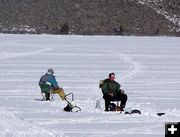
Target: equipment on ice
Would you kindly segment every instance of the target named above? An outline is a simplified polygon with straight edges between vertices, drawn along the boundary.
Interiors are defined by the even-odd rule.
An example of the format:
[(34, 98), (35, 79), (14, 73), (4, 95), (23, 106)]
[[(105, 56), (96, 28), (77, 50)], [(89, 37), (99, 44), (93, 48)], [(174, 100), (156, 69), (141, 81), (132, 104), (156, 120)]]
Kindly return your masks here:
[(125, 113), (123, 114), (141, 114), (141, 111), (136, 109), (131, 109), (129, 106), (126, 110), (125, 108)]
[(141, 111), (137, 109), (132, 109), (129, 107), (125, 109), (125, 111), (121, 111), (120, 106), (119, 106), (114, 103), (110, 103), (109, 108), (108, 106), (110, 112), (111, 111), (117, 111), (115, 112), (119, 111), (121, 114), (123, 112), (123, 114), (141, 114)]
[(161, 116), (166, 114), (163, 112), (157, 113), (158, 116)]
[(100, 99), (96, 99), (96, 104), (95, 108), (100, 110), (101, 108)]
[[(64, 111), (69, 112), (77, 112), (81, 111), (81, 108), (76, 105), (74, 101), (74, 94), (72, 93), (68, 93), (70, 94), (65, 95), (64, 99), (65, 97), (65, 102), (66, 100), (68, 104), (67, 105), (64, 109)], [(71, 96), (71, 99), (68, 98), (68, 96)]]

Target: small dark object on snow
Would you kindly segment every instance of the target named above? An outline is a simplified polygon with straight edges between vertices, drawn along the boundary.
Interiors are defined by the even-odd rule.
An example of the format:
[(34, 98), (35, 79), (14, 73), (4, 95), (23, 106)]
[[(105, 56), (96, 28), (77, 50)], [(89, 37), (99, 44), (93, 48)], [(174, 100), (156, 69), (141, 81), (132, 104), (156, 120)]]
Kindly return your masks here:
[(72, 107), (68, 104), (64, 109), (64, 111), (69, 112), (70, 112), (72, 111)]
[(125, 114), (132, 114), (129, 112), (125, 112)]
[(131, 114), (141, 114), (141, 111), (139, 110), (133, 110), (132, 109)]
[(141, 111), (136, 109), (129, 111), (125, 111), (124, 115), (125, 114), (141, 114)]
[(161, 116), (165, 114), (166, 113), (157, 113), (158, 116)]

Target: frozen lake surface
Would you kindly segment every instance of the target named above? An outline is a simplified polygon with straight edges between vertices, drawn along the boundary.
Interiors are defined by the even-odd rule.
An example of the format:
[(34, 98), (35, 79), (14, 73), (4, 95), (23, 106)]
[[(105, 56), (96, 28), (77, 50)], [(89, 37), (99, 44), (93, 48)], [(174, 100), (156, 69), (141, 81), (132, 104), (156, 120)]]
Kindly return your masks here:
[[(165, 122), (180, 121), (180, 38), (170, 37), (129, 37), (107, 36), (68, 36), (46, 35), (10, 35), (0, 34), (0, 116), (0, 137), (119, 137), (164, 137), (165, 128)], [(98, 86), (99, 80), (107, 78), (110, 72), (114, 72), (117, 80), (128, 95), (127, 107), (139, 109), (142, 111), (142, 115), (125, 115), (114, 112), (104, 112), (104, 101), (102, 98), (102, 94)], [(75, 102), (81, 107), (82, 111), (77, 113), (68, 113), (62, 110), (66, 106), (66, 102), (62, 102), (56, 94), (55, 101), (48, 102), (38, 101), (35, 99), (42, 99), (38, 85), (38, 82), (41, 76), (46, 73), (47, 69), (52, 67), (55, 71), (55, 76), (61, 87), (63, 87), (66, 93), (74, 92), (75, 96)], [(98, 98), (101, 102), (101, 110), (95, 109), (95, 103)], [(167, 114), (160, 117), (155, 114), (159, 112), (164, 112)]]

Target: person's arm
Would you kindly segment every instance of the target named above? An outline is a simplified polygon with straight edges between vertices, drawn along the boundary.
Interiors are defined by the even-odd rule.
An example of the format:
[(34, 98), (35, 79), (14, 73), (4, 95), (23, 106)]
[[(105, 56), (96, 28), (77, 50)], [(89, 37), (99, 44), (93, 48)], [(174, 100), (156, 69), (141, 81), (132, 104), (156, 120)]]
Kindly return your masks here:
[(104, 83), (101, 88), (102, 88), (102, 91), (103, 95), (108, 94), (109, 91), (107, 83)]
[(59, 86), (54, 76), (51, 77), (49, 82), (51, 83), (53, 89), (59, 89)]
[(48, 78), (46, 77), (48, 76), (44, 75), (40, 78), (39, 83), (39, 85), (42, 84), (46, 83)]
[(121, 85), (117, 82), (116, 83), (116, 92), (117, 94), (120, 90)]
[(117, 91), (119, 91), (121, 86), (118, 82), (117, 85)]

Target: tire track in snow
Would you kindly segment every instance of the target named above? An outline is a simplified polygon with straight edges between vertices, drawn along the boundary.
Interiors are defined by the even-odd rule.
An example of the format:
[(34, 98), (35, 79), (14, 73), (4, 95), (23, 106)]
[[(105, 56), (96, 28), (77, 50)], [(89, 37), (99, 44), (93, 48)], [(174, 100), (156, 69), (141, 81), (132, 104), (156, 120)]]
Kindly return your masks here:
[[(121, 53), (116, 52), (112, 50), (110, 51), (105, 50), (101, 50), (101, 53), (107, 54), (111, 56), (112, 55), (114, 55), (118, 57), (121, 62), (122, 58), (125, 62), (126, 63), (129, 65), (129, 69), (124, 76), (120, 77), (122, 78), (120, 79), (124, 81), (132, 78), (138, 73), (142, 70), (142, 68), (140, 64), (136, 62), (129, 56), (127, 54)], [(92, 49), (91, 51), (93, 51)]]
[[(126, 54), (117, 52), (116, 50), (116, 52), (112, 50), (106, 51), (108, 50), (100, 50), (102, 51), (98, 53), (101, 53), (102, 55), (102, 53), (106, 55), (113, 56), (111, 55), (115, 56), (114, 55), (118, 57), (120, 62), (121, 61), (122, 61), (123, 58), (124, 62), (128, 64), (129, 66), (129, 68), (127, 72), (121, 77), (120, 81), (124, 81), (123, 82), (131, 79), (140, 72), (142, 68), (140, 64), (131, 59), (131, 57)], [(98, 96), (97, 91), (96, 93), (95, 91), (94, 96)], [(99, 89), (95, 88), (92, 90), (96, 91)], [(94, 51), (96, 52), (96, 50), (91, 50), (91, 52)]]
[[(46, 48), (42, 46), (38, 46), (41, 47), (42, 49), (34, 51), (31, 51), (23, 53), (11, 52), (1, 52), (0, 55), (1, 53), (0, 59), (6, 59), (18, 57), (23, 57), (33, 55), (39, 54), (45, 52), (50, 51), (53, 49), (46, 47)], [(37, 46), (39, 45), (35, 45)]]
[(123, 58), (123, 59), (127, 64), (128, 62), (129, 68), (129, 69), (125, 75), (121, 77), (122, 82), (123, 81), (131, 79), (140, 72), (142, 67), (141, 66), (140, 64), (131, 59), (131, 57), (127, 55), (122, 53), (118, 54), (116, 52), (117, 57), (118, 55), (120, 59)]

